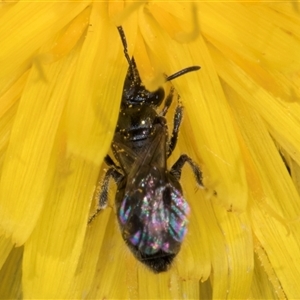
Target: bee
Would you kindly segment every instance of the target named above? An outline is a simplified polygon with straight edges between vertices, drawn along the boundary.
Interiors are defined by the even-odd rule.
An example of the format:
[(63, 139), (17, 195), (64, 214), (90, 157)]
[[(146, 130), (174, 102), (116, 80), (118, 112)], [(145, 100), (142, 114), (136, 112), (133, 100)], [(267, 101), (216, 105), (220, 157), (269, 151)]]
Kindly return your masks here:
[[(129, 65), (124, 84), (120, 112), (111, 147), (117, 164), (108, 154), (105, 158), (105, 162), (109, 167), (104, 176), (101, 186), (98, 209), (90, 219), (89, 224), (100, 211), (106, 207), (108, 199), (108, 189), (111, 178), (117, 185), (115, 200), (118, 221), (122, 237), (136, 258), (156, 273), (168, 270), (179, 251), (187, 230), (188, 218), (190, 207), (183, 195), (182, 188), (179, 181), (181, 177), (182, 167), (187, 163), (191, 167), (198, 185), (203, 188), (201, 168), (187, 155), (183, 153), (169, 170), (167, 166), (167, 160), (175, 149), (183, 114), (183, 107), (178, 104), (175, 111), (173, 122), (173, 130), (170, 138), (165, 117), (174, 97), (174, 88), (165, 98), (165, 90), (161, 87), (152, 92), (147, 90), (141, 80), (134, 58), (129, 58), (125, 34), (122, 27), (117, 27), (124, 49), (125, 57)], [(193, 66), (184, 69), (166, 78), (166, 81), (170, 81), (189, 72), (199, 70), (200, 66)], [(164, 102), (163, 110), (158, 113), (158, 107)]]

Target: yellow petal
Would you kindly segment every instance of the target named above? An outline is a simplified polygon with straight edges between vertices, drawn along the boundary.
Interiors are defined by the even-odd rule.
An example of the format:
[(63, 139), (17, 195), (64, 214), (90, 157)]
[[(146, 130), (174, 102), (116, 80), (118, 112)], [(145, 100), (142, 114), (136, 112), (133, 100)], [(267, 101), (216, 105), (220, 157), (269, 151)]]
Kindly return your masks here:
[(0, 29), (0, 34), (2, 38), (1, 42), (2, 46), (0, 58), (1, 63), (0, 80), (1, 94), (9, 86), (11, 82), (19, 77), (26, 69), (30, 67), (31, 61), (38, 49), (49, 41), (60, 30), (67, 24), (89, 4), (85, 2), (78, 1), (74, 3), (65, 3), (51, 2), (40, 4), (36, 2), (24, 2), (20, 1), (11, 7), (4, 15), (1, 21), (2, 25)]
[[(294, 185), (268, 132), (265, 124), (258, 114), (245, 103), (241, 97), (236, 97), (235, 93), (231, 93), (231, 103), (235, 113), (236, 118), (253, 160), (259, 177), (263, 185), (265, 195), (265, 199), (254, 199), (252, 206), (252, 211), (253, 229), (259, 241), (267, 253), (273, 269), (278, 277), (283, 289), (289, 298), (297, 297), (300, 292), (296, 283), (300, 275), (300, 271), (297, 265), (294, 264), (294, 260), (300, 259), (299, 246), (299, 239), (298, 239), (300, 227), (297, 223), (291, 227), (291, 233), (288, 235), (285, 227), (270, 215), (268, 215), (268, 207), (264, 207), (264, 200), (279, 216), (283, 216), (287, 221), (295, 219), (300, 214), (299, 196)], [(293, 260), (288, 258), (293, 257)]]
[(23, 247), (18, 248), (14, 248), (10, 253), (0, 271), (0, 276), (1, 280), (0, 284), (1, 298), (4, 299), (22, 299), (22, 263)]
[[(204, 172), (205, 180), (206, 178), (206, 171), (209, 172), (210, 183), (204, 182), (206, 186), (214, 185), (212, 189), (215, 189), (218, 195), (218, 199), (225, 207), (242, 212), (245, 208), (247, 199), (247, 187), (245, 179), (245, 173), (242, 160), (231, 119), (230, 112), (216, 74), (214, 70), (213, 64), (204, 42), (200, 36), (196, 41), (192, 42), (187, 45), (182, 45), (175, 42), (158, 27), (154, 20), (146, 14), (141, 25), (142, 32), (149, 47), (156, 56), (157, 60), (164, 68), (170, 74), (185, 67), (193, 65), (202, 65), (202, 70), (181, 77), (174, 81), (174, 86), (182, 98), (183, 103), (186, 108), (186, 113), (187, 117), (183, 125), (183, 135), (189, 138), (189, 143), (185, 143), (189, 154), (197, 160), (205, 161)], [(197, 145), (197, 149), (191, 149), (190, 145)], [(172, 65), (172, 71), (170, 71), (170, 65)], [(188, 124), (189, 120), (192, 126)]]

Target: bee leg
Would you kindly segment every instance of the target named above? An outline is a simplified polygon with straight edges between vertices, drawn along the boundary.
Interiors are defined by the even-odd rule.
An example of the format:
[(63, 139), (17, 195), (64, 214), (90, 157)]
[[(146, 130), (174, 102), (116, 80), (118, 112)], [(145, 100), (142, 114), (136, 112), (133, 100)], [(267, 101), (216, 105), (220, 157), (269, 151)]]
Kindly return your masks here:
[(89, 218), (88, 223), (89, 224), (94, 220), (101, 210), (102, 210), (106, 207), (108, 200), (108, 189), (110, 181), (112, 177), (117, 184), (123, 177), (123, 176), (119, 171), (119, 167), (115, 165), (111, 158), (108, 156), (106, 156), (105, 160), (106, 164), (107, 162), (106, 158), (109, 157), (109, 159), (111, 159), (112, 164), (107, 163), (112, 166), (106, 171), (104, 178), (101, 184), (100, 191), (98, 206), (94, 214)]
[(113, 167), (117, 170), (122, 170), (121, 167), (120, 167), (117, 165), (116, 164), (113, 160), (109, 155), (106, 155), (104, 159), (105, 162), (108, 166)]
[(171, 169), (170, 172), (178, 181), (180, 180), (182, 168), (186, 162), (190, 165), (195, 176), (196, 181), (200, 187), (204, 187), (202, 180), (202, 173), (200, 168), (188, 155), (184, 154), (179, 157), (179, 158), (174, 164)]
[(159, 115), (161, 116), (165, 116), (168, 110), (172, 103), (174, 95), (174, 89), (172, 86), (170, 92), (165, 101), (163, 110), (161, 112)]
[[(176, 108), (173, 123), (173, 129), (170, 141), (169, 140), (169, 145), (167, 155), (168, 158), (172, 153), (176, 146), (178, 138), (179, 128), (182, 120), (183, 112), (183, 107), (180, 102), (180, 97), (178, 94), (177, 99), (179, 104)], [(172, 86), (170, 92), (165, 101), (165, 104), (163, 109), (161, 113), (160, 114), (161, 116), (165, 116), (168, 110), (172, 103), (174, 96), (174, 89)]]
[(167, 157), (169, 157), (172, 153), (176, 146), (178, 138), (179, 130), (181, 124), (183, 113), (183, 107), (180, 103), (176, 108), (174, 116), (173, 125), (173, 129), (170, 141), (169, 142), (169, 146), (167, 154)]

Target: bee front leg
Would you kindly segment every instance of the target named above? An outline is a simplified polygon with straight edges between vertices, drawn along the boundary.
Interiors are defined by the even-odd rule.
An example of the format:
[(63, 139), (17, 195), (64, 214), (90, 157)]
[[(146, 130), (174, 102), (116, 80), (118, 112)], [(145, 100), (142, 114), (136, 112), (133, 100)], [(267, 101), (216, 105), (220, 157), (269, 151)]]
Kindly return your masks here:
[(173, 123), (173, 129), (171, 138), (169, 142), (169, 146), (167, 155), (169, 158), (175, 148), (177, 143), (178, 138), (179, 130), (181, 123), (183, 115), (183, 107), (180, 103), (176, 108)]
[(159, 115), (161, 116), (165, 116), (172, 103), (174, 95), (174, 89), (172, 86), (169, 94), (166, 99), (164, 103), (164, 107), (162, 111), (161, 111)]

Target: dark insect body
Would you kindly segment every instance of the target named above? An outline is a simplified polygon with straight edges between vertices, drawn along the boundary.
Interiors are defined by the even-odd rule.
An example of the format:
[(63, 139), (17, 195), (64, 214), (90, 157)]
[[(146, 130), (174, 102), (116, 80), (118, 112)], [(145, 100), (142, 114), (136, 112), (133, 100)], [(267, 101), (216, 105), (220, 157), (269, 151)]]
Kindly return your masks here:
[[(180, 124), (182, 119), (183, 107), (178, 105), (175, 111), (173, 131), (169, 141), (168, 134), (168, 129), (165, 116), (172, 102), (174, 90), (172, 88), (164, 103), (164, 107), (160, 113), (157, 112), (158, 106), (162, 104), (165, 97), (165, 93), (162, 87), (153, 92), (146, 90), (141, 81), (134, 59), (128, 56), (126, 39), (122, 27), (117, 27), (124, 47), (124, 53), (129, 65), (124, 85), (120, 112), (118, 121), (111, 147), (115, 158), (119, 165), (115, 164), (111, 157), (107, 155), (104, 160), (109, 167), (102, 182), (98, 208), (95, 214), (90, 218), (89, 223), (93, 220), (100, 211), (106, 207), (108, 199), (108, 188), (110, 179), (113, 178), (117, 185), (117, 191), (115, 200), (117, 215), (122, 237), (136, 258), (150, 268), (153, 272), (158, 273), (168, 270), (174, 258), (178, 253), (187, 230), (188, 216), (190, 209), (183, 195), (181, 186), (179, 182), (183, 165), (187, 162), (191, 167), (199, 186), (202, 186), (202, 173), (197, 164), (187, 155), (181, 155), (169, 171), (167, 167), (167, 159), (172, 153), (176, 146)], [(199, 70), (198, 65), (181, 70), (165, 79), (169, 81), (189, 72)]]

